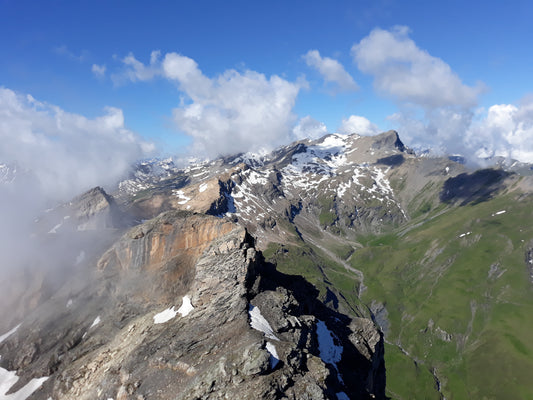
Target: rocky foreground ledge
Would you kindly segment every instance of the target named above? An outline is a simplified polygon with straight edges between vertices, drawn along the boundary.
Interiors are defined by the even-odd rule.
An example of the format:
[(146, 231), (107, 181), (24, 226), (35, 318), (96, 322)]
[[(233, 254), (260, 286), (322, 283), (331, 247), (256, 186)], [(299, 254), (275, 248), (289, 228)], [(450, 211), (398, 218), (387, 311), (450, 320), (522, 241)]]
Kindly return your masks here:
[(1, 373), (13, 377), (9, 391), (30, 399), (136, 399), (349, 399), (385, 397), (385, 375), (382, 334), (369, 319), (348, 317), (326, 307), (317, 299), (317, 290), (302, 278), (278, 273), (273, 265), (267, 264), (244, 228), (221, 218), (181, 211), (170, 211), (129, 230), (104, 253), (96, 263), (88, 257), (83, 268), (46, 301), (32, 310), (18, 326), (0, 339)]

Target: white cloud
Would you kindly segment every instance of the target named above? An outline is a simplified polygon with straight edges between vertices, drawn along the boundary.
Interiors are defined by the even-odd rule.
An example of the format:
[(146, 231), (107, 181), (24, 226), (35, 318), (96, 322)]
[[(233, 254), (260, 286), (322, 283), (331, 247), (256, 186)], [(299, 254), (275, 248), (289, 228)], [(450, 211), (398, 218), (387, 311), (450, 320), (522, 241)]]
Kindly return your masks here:
[(350, 134), (355, 133), (362, 135), (374, 135), (379, 133), (379, 128), (374, 124), (364, 117), (355, 115), (352, 115), (348, 118), (343, 119), (340, 126), (337, 131), (340, 133)]
[(395, 100), (399, 106), (399, 111), (387, 118), (396, 125), (404, 142), (415, 149), (427, 149), (436, 154), (446, 154), (460, 153), (474, 160), (480, 142), (492, 142), (487, 133), (475, 128), (473, 124), (474, 110), (479, 96), (484, 89), (483, 85), (470, 86), (465, 84), (446, 62), (419, 48), (413, 40), (409, 38), (409, 31), (407, 27), (400, 26), (389, 30), (375, 29), (366, 37), (352, 47), (352, 55), (358, 67), (362, 72), (372, 75), (374, 79), (374, 85), (378, 92)]
[(447, 63), (440, 59), (419, 48), (408, 36), (409, 31), (407, 27), (399, 26), (389, 31), (380, 29), (375, 29), (366, 37), (352, 47), (352, 54), (358, 67), (363, 72), (374, 76), (374, 84), (378, 91), (397, 100), (412, 103), (424, 108), (433, 108), (449, 106), (468, 108), (474, 106), (477, 102), (477, 97), (482, 90), (482, 86), (473, 87), (465, 85)]
[(31, 95), (24, 96), (9, 89), (0, 87), (0, 162), (16, 162), (21, 169), (30, 171), (37, 180), (43, 196), (49, 199), (62, 199), (76, 194), (93, 186), (111, 184), (123, 174), (131, 164), (151, 150), (151, 145), (142, 141), (137, 135), (125, 128), (123, 114), (120, 109), (107, 107), (103, 116), (90, 119), (81, 115), (69, 113), (56, 106), (36, 101)]
[(319, 71), (326, 83), (333, 83), (338, 86), (339, 90), (346, 91), (354, 91), (358, 89), (358, 86), (352, 77), (338, 61), (328, 57), (321, 57), (318, 50), (309, 50), (303, 57), (307, 65)]
[(191, 58), (175, 53), (167, 53), (164, 58), (163, 63), (163, 72), (166, 78), (178, 82), (181, 90), (187, 94), (194, 102), (201, 102), (211, 97), (215, 89), (213, 81), (204, 75), (198, 67), (198, 64)]
[(533, 99), (526, 99), (520, 105), (504, 104), (494, 105), (489, 108), (487, 112), (486, 117), (475, 123), (468, 132), (465, 142), (474, 150), (477, 150), (476, 154), (483, 157), (498, 156), (518, 160), (524, 162), (533, 163)]
[(93, 64), (91, 69), (93, 73), (96, 77), (101, 78), (105, 76), (106, 71), (106, 67), (105, 65), (101, 65)]
[(61, 45), (54, 48), (54, 52), (59, 55), (63, 56), (75, 61), (79, 62), (83, 62), (87, 60), (89, 56), (89, 52), (86, 50), (82, 50), (81, 53), (77, 54), (72, 51), (65, 45)]
[(193, 138), (195, 150), (206, 153), (210, 157), (238, 152), (266, 150), (286, 142), (291, 138), (293, 125), (296, 118), (292, 111), (298, 93), (303, 84), (299, 82), (291, 82), (274, 75), (269, 78), (260, 73), (248, 70), (241, 73), (234, 70), (228, 70), (214, 78), (208, 78), (201, 71), (195, 61), (190, 58), (174, 53), (167, 53), (162, 64), (164, 76), (178, 84), (180, 90), (190, 99), (173, 110), (174, 120), (178, 128)]
[(510, 104), (493, 105), (487, 110), (478, 110), (475, 116), (473, 111), (455, 110), (447, 108), (437, 108), (426, 114), (424, 118), (420, 118), (407, 112), (399, 112), (389, 117), (399, 128), (402, 140), (412, 147), (419, 150), (430, 149), (433, 154), (463, 154), (471, 163), (479, 162), (478, 158), (501, 157), (517, 160), (523, 162), (533, 163), (533, 99), (527, 99), (518, 105)]
[(113, 74), (111, 78), (116, 85), (121, 84), (127, 81), (135, 82), (140, 81), (147, 81), (151, 80), (162, 73), (161, 69), (160, 56), (161, 54), (159, 50), (151, 51), (150, 63), (147, 65), (136, 59), (132, 52), (130, 53), (120, 61), (125, 65), (125, 69), (120, 73)]
[(327, 128), (325, 124), (321, 122), (316, 120), (309, 116), (305, 116), (299, 120), (298, 124), (293, 128), (293, 134), (296, 140), (306, 139), (304, 138), (314, 139), (319, 138), (327, 134)]
[(432, 110), (427, 110), (422, 118), (411, 110), (399, 112), (389, 117), (400, 129), (402, 140), (408, 145), (416, 150), (429, 150), (434, 154), (442, 155), (445, 154), (462, 154), (466, 156), (473, 154), (465, 142), (465, 136), (471, 125), (473, 114), (468, 110), (456, 110), (449, 108), (437, 108)]

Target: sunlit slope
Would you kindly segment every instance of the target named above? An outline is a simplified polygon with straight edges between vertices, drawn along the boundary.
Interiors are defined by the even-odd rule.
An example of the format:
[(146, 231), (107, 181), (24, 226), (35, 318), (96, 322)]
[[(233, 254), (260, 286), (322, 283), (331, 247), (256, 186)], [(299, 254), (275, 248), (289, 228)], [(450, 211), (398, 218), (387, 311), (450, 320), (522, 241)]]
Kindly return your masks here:
[(326, 302), (336, 295), (339, 307), (347, 307), (358, 313), (367, 309), (382, 327), (386, 341), (387, 395), (396, 399), (437, 399), (443, 396), (449, 399), (477, 398), (482, 399), (533, 398), (531, 379), (533, 368), (533, 199), (526, 181), (516, 176), (502, 184), (507, 175), (495, 170), (485, 170), (471, 174), (463, 183), (463, 178), (449, 180), (444, 184), (427, 184), (406, 204), (413, 218), (397, 227), (391, 227), (387, 233), (370, 236), (358, 236), (356, 242), (339, 233), (312, 230), (302, 222), (298, 226), (302, 243), (286, 244), (271, 244), (265, 254), (283, 272), (304, 276), (320, 290)]
[[(516, 192), (484, 201), (451, 208), (430, 217), (411, 230), (405, 229), (383, 236), (372, 238), (350, 257), (350, 265), (364, 272), (366, 289), (361, 298), (366, 304), (382, 302), (386, 311), (380, 317), (388, 342), (399, 346), (420, 365), (435, 373), (442, 385), (441, 390), (446, 398), (533, 398), (532, 374), (533, 368), (533, 287), (529, 260), (527, 254), (531, 247), (533, 236), (533, 198)], [(405, 362), (390, 347), (386, 356), (388, 388), (393, 392), (405, 385), (410, 376), (401, 374), (398, 365)]]

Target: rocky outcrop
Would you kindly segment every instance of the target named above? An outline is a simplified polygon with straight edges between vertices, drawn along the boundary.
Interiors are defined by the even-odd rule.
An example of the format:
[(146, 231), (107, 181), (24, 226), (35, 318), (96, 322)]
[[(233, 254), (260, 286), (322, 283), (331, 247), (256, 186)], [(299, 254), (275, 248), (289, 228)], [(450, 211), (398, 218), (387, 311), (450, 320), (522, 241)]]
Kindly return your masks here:
[(351, 399), (372, 398), (385, 398), (385, 375), (383, 337), (372, 321), (364, 318), (350, 318), (325, 306), (322, 302), (318, 301), (318, 291), (301, 277), (282, 274), (271, 265), (261, 265), (261, 272), (257, 274), (251, 290), (251, 304), (261, 310), (265, 318), (270, 324), (273, 332), (278, 341), (273, 341), (281, 354), (286, 353), (286, 358), (282, 361), (292, 367), (299, 379), (295, 380), (295, 384), (285, 392), (286, 397), (298, 399), (307, 397), (309, 388), (323, 392), (321, 396), (308, 398), (336, 398), (337, 394), (344, 393)]
[(69, 281), (51, 298), (24, 319), (19, 329), (0, 343), (0, 367), (17, 372), (21, 379), (10, 389), (15, 393), (33, 378), (48, 377), (31, 399), (202, 399), (232, 398), (247, 399), (334, 399), (344, 394), (350, 398), (384, 398), (383, 340), (380, 333), (369, 320), (351, 319), (324, 306), (317, 298), (317, 291), (302, 278), (283, 275), (264, 261), (245, 229), (226, 220), (201, 214), (172, 211), (131, 229), (100, 258), (96, 268), (90, 268)]
[[(213, 215), (222, 215), (233, 210), (232, 200), (230, 195), (233, 183), (229, 177), (234, 173), (238, 173), (247, 168), (243, 163), (220, 171), (213, 177), (199, 181), (194, 181), (186, 186), (181, 182), (191, 182), (180, 175), (176, 175), (176, 185), (168, 183), (162, 186), (156, 186), (135, 195), (131, 201), (126, 207), (128, 213), (139, 219), (148, 219), (153, 218), (163, 212), (174, 210), (180, 210)], [(175, 179), (169, 179), (171, 182)]]
[(533, 241), (529, 243), (529, 246), (525, 253), (525, 263), (527, 271), (529, 277), (529, 281), (533, 284)]
[(372, 145), (372, 149), (387, 150), (398, 150), (402, 152), (406, 151), (407, 149), (401, 140), (397, 132), (393, 130), (391, 130), (381, 134), (376, 137), (374, 142)]
[(69, 204), (68, 208), (76, 221), (78, 230), (82, 230), (123, 227), (128, 225), (125, 218), (119, 210), (113, 198), (108, 195), (101, 187), (96, 187), (73, 199)]

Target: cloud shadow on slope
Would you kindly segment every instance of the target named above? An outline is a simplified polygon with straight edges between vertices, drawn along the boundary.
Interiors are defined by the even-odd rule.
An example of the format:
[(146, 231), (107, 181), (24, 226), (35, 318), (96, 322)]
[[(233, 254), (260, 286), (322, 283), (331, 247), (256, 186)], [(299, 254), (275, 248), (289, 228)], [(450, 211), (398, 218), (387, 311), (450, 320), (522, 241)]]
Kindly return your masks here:
[(493, 197), (496, 192), (505, 187), (504, 181), (512, 174), (498, 169), (484, 169), (473, 172), (472, 174), (464, 173), (448, 179), (444, 184), (440, 196), (441, 201), (448, 204), (458, 202), (462, 206), (472, 203), (478, 203), (486, 201)]

